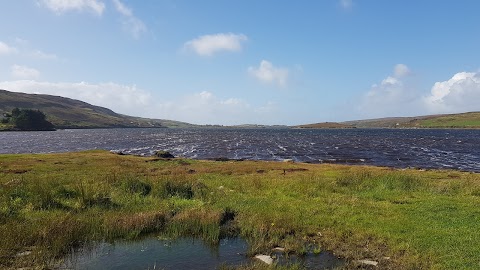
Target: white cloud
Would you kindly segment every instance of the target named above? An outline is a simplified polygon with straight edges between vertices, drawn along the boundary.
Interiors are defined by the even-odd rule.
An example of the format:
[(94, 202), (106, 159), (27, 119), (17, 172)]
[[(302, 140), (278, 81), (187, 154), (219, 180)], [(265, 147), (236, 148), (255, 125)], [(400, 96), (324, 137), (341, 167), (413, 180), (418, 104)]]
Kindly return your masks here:
[(339, 0), (341, 7), (345, 9), (351, 9), (353, 6), (353, 0)]
[(266, 60), (262, 60), (258, 68), (254, 67), (249, 67), (247, 72), (258, 80), (265, 83), (276, 84), (279, 86), (286, 87), (289, 74), (289, 70), (285, 68), (280, 68), (276, 67), (270, 62)]
[(41, 0), (38, 2), (54, 12), (58, 14), (62, 14), (62, 13), (74, 10), (79, 11), (88, 10), (100, 16), (102, 15), (105, 9), (105, 5), (102, 1), (96, 0)]
[(49, 60), (57, 60), (59, 59), (57, 55), (51, 53), (47, 53), (40, 50), (36, 50), (32, 51), (28, 54), (35, 58)]
[(10, 81), (0, 82), (0, 89), (18, 92), (56, 95), (84, 101), (92, 104), (109, 108), (119, 113), (137, 116), (149, 116), (142, 110), (151, 106), (151, 96), (149, 92), (139, 89), (135, 86), (129, 86), (112, 83), (104, 83), (94, 84), (83, 82), (76, 83), (64, 82), (43, 82), (32, 80), (19, 80), (15, 81)]
[(410, 69), (405, 65), (399, 64), (394, 67), (393, 75), (387, 77), (378, 84), (374, 84), (368, 92), (364, 94), (356, 108), (360, 118), (386, 117), (391, 116), (401, 116), (418, 114), (422, 112), (420, 96), (410, 78)]
[(36, 69), (25, 66), (17, 65), (13, 65), (11, 68), (11, 76), (16, 79), (36, 79), (40, 77), (40, 72), (37, 70)]
[(134, 38), (138, 39), (141, 35), (147, 31), (147, 29), (144, 23), (138, 18), (133, 14), (132, 10), (119, 0), (112, 0), (117, 11), (118, 12), (123, 16), (124, 16), (123, 25), (125, 30), (131, 33)]
[(204, 56), (210, 56), (218, 52), (223, 51), (227, 51), (236, 52), (241, 51), (242, 47), (242, 43), (248, 40), (247, 36), (243, 34), (223, 33), (217, 33), (219, 34), (208, 35), (204, 35), (197, 38), (189, 41), (184, 44), (184, 48), (192, 50), (199, 55)]
[(118, 113), (134, 116), (176, 120), (200, 124), (226, 124), (231, 125), (236, 124), (268, 122), (278, 118), (275, 104), (271, 102), (259, 107), (252, 106), (242, 98), (220, 98), (210, 91), (204, 91), (184, 96), (170, 101), (156, 100), (150, 92), (140, 89), (135, 86), (129, 86), (113, 83), (103, 83), (95, 84), (83, 82), (76, 83), (64, 82), (43, 82), (32, 80), (0, 81), (0, 89), (17, 92), (55, 95), (84, 101), (91, 104), (108, 108)]
[(222, 98), (218, 97), (213, 93), (209, 91), (200, 92), (185, 96), (173, 102), (169, 102), (156, 105), (157, 110), (162, 112), (162, 115), (169, 119), (174, 119), (199, 124), (221, 124), (230, 125), (252, 123), (268, 122), (276, 118), (275, 110), (276, 108), (274, 103), (270, 102), (263, 106), (257, 107), (253, 106), (243, 99), (239, 98)]
[(132, 10), (127, 7), (119, 0), (112, 0), (114, 4), (117, 11), (123, 15), (129, 17), (133, 16)]
[(18, 50), (16, 48), (12, 47), (5, 43), (0, 41), (0, 55), (6, 55), (16, 53)]
[(480, 111), (480, 72), (459, 72), (450, 79), (446, 81), (436, 82), (432, 88), (428, 96), (424, 97), (423, 101), (429, 112), (434, 113), (448, 113), (472, 111)]
[[(15, 45), (16, 43), (16, 48), (9, 47), (10, 48), (10, 52), (17, 52), (23, 56), (30, 58), (40, 59), (45, 60), (58, 60), (59, 58), (58, 56), (52, 53), (47, 53), (41, 50), (35, 49), (32, 48), (29, 41), (28, 40), (17, 37), (14, 40)], [(0, 42), (0, 55), (1, 53), (2, 42)], [(8, 47), (6, 44), (2, 43), (7, 47)]]
[(396, 64), (394, 68), (394, 73), (395, 77), (400, 78), (404, 77), (411, 74), (411, 72), (409, 68), (404, 64)]

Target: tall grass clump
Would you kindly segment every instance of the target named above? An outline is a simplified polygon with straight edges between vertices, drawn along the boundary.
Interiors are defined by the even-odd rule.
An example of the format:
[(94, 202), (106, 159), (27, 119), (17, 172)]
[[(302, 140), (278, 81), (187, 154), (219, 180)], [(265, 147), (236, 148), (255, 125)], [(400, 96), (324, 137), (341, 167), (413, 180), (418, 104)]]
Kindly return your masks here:
[(211, 244), (217, 244), (220, 238), (220, 223), (222, 219), (222, 215), (221, 211), (211, 209), (201, 208), (198, 209), (194, 208), (185, 210), (175, 215), (167, 225), (165, 233), (172, 237), (182, 237), (186, 236), (195, 237), (199, 237)]
[(341, 174), (341, 175), (336, 178), (335, 183), (337, 186), (352, 189), (356, 189), (358, 188), (368, 180), (372, 178), (372, 173), (369, 171), (365, 170), (361, 170), (359, 171), (349, 172)]
[(164, 211), (151, 211), (150, 212), (130, 213), (125, 213), (124, 215), (120, 216), (113, 214), (106, 216), (103, 225), (105, 234), (108, 239), (113, 239), (121, 237), (129, 239), (133, 239), (143, 234), (160, 231), (164, 229), (169, 217)]
[(133, 194), (138, 194), (142, 196), (146, 196), (149, 195), (152, 189), (152, 185), (133, 176), (127, 176), (122, 182), (122, 186), (124, 190), (128, 193)]
[(167, 180), (161, 182), (158, 189), (157, 193), (160, 197), (165, 199), (168, 198), (173, 197), (177, 197), (187, 199), (192, 199), (194, 195), (194, 192), (192, 187), (192, 183), (185, 181), (176, 181), (167, 179)]
[(162, 199), (166, 199), (174, 197), (185, 199), (194, 199), (206, 200), (210, 192), (209, 187), (199, 180), (194, 180), (186, 178), (176, 178), (172, 179), (168, 178), (166, 179), (161, 179), (157, 185), (155, 194)]
[(354, 191), (371, 190), (383, 190), (409, 192), (415, 191), (425, 186), (425, 183), (419, 178), (413, 175), (402, 172), (376, 173), (362, 170), (360, 171), (344, 173), (337, 177), (335, 181), (336, 186)]
[(78, 201), (79, 207), (84, 209), (94, 207), (94, 206), (106, 209), (118, 206), (112, 201), (108, 187), (104, 187), (83, 181), (81, 181), (75, 186), (75, 191), (78, 195)]

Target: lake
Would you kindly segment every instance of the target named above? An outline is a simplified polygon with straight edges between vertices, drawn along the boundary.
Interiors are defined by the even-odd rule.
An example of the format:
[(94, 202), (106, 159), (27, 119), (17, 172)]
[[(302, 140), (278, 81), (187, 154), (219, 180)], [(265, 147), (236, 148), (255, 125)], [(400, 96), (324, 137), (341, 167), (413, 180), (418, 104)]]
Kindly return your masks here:
[(293, 129), (97, 129), (93, 130), (61, 130), (53, 132), (0, 132), (0, 153), (43, 153), (76, 151), (94, 149), (102, 149), (138, 155), (151, 155), (157, 150), (168, 150), (176, 156), (197, 159), (207, 159), (220, 158), (258, 160), (274, 160), (278, 161), (289, 159), (300, 162), (322, 163), (363, 164), (404, 168), (411, 167), (422, 168), (455, 169), (480, 173), (480, 130), (438, 129), (322, 129), (313, 130)]

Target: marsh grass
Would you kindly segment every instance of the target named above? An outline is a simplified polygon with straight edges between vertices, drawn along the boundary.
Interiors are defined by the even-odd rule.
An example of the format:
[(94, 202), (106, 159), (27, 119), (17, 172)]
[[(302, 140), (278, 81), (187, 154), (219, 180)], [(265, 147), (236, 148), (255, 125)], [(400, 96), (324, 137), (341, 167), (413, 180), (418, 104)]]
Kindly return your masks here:
[[(73, 249), (95, 241), (122, 239), (135, 239), (146, 234), (157, 233), (172, 237), (192, 236), (201, 238), (214, 246), (223, 237), (239, 235), (249, 242), (248, 254), (271, 253), (273, 247), (284, 247), (289, 254), (301, 254), (330, 250), (347, 259), (347, 268), (356, 268), (355, 260), (367, 258), (379, 261), (382, 269), (475, 269), (480, 261), (480, 209), (480, 176), (476, 174), (448, 171), (420, 171), (356, 166), (320, 165), (268, 162), (222, 162), (173, 159), (168, 161), (129, 156), (121, 156), (101, 151), (90, 151), (78, 153), (37, 155), (0, 155), (0, 268), (16, 268), (23, 267), (52, 268)], [(253, 264), (239, 269), (279, 269), (278, 266), (267, 267), (261, 264)], [(29, 255), (16, 256), (26, 250)]]

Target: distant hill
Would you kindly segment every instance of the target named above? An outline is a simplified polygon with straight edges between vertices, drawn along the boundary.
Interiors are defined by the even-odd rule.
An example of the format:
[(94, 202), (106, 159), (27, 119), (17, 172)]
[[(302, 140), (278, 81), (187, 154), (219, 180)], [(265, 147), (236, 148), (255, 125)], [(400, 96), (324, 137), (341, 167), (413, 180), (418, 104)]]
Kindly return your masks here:
[(336, 129), (351, 128), (355, 128), (355, 126), (349, 124), (332, 122), (323, 122), (325, 123), (321, 123), (309, 124), (296, 126), (293, 128), (310, 129), (326, 129), (331, 128)]
[(193, 125), (187, 123), (169, 120), (151, 119), (128, 116), (116, 113), (109, 109), (102, 107), (89, 104), (81, 101), (63, 97), (39, 94), (31, 94), (12, 92), (4, 90), (0, 90), (0, 116), (4, 113), (10, 113), (14, 108), (31, 109), (39, 110), (45, 113), (48, 121), (54, 124), (56, 128), (113, 128), (117, 127), (121, 128), (142, 127), (192, 127)]
[(363, 120), (349, 121), (343, 122), (343, 124), (351, 125), (360, 128), (480, 128), (480, 112), (469, 112), (465, 113), (453, 114), (433, 115), (410, 117), (400, 117), (384, 118)]

